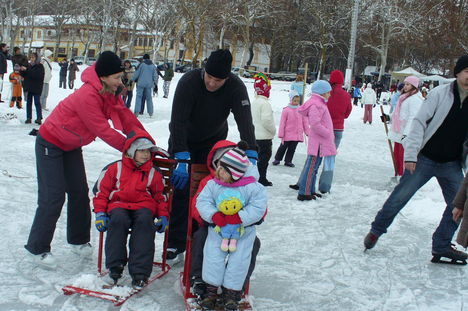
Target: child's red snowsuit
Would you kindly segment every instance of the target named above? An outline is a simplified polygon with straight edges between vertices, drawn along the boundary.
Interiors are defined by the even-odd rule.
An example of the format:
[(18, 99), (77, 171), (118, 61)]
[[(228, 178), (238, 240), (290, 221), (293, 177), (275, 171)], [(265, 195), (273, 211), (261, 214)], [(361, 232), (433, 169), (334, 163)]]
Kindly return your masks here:
[(134, 160), (126, 156), (126, 153), (133, 141), (139, 138), (146, 138), (150, 140), (154, 143), (153, 139), (145, 132), (139, 131), (136, 135), (126, 141), (121, 162), (117, 161), (111, 164), (102, 171), (97, 184), (97, 192), (93, 200), (94, 210), (95, 213), (102, 212), (108, 213), (115, 208), (123, 208), (131, 210), (136, 210), (144, 208), (150, 209), (153, 213), (153, 215), (158, 217), (163, 216), (169, 217), (168, 205), (163, 194), (164, 187), (162, 175), (154, 166), (151, 160), (139, 167), (136, 166)]
[(10, 74), (9, 79), (9, 80), (12, 85), (12, 95), (10, 103), (10, 107), (14, 107), (15, 103), (17, 107), (18, 108), (22, 108), (22, 87), (21, 82), (23, 79), (20, 73), (14, 72)]

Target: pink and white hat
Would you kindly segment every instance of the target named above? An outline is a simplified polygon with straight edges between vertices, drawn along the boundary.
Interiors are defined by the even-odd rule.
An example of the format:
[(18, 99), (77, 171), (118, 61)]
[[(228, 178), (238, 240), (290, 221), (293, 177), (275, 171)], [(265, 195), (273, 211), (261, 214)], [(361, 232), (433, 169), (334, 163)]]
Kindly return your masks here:
[(219, 166), (220, 166), (227, 170), (232, 177), (234, 181), (236, 181), (242, 178), (247, 170), (250, 162), (244, 151), (239, 148), (234, 148), (225, 152), (222, 156), (219, 161)]
[(414, 76), (407, 76), (409, 77), (405, 78), (404, 82), (406, 82), (412, 85), (417, 89), (418, 89), (420, 81), (420, 79), (418, 77)]

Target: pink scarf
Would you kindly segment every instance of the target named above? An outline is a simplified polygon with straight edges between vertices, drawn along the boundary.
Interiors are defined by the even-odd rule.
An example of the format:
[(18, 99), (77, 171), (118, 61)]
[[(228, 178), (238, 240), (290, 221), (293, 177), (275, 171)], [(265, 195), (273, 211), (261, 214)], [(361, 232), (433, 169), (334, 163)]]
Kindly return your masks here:
[(401, 129), (401, 125), (400, 114), (401, 106), (404, 100), (409, 97), (410, 93), (405, 93), (401, 95), (400, 95), (395, 109), (391, 119), (392, 125), (392, 130), (397, 133), (400, 133)]

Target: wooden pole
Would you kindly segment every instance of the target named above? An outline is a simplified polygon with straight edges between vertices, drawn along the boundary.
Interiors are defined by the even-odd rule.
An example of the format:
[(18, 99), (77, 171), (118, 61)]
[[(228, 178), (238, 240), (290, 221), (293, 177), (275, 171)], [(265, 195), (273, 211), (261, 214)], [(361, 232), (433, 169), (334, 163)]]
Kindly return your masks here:
[[(387, 139), (392, 159), (395, 175), (396, 176), (398, 176), (398, 172), (396, 162), (394, 153), (392, 144), (390, 139)], [(388, 138), (388, 131), (387, 122), (383, 122), (385, 130), (387, 136)], [(384, 116), (386, 116), (385, 115), (382, 104), (381, 106), (380, 104), (381, 115)]]
[(306, 63), (305, 66), (304, 78), (303, 83), (303, 91), (302, 93), (300, 105), (302, 105), (304, 102), (306, 89), (307, 83), (308, 66), (308, 63)]

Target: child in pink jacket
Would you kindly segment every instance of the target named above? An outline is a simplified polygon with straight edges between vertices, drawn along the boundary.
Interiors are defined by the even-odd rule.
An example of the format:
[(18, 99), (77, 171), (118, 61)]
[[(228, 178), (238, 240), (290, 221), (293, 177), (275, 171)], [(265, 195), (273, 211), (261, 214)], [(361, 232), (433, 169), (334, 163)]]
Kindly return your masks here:
[(283, 109), (280, 124), (278, 132), (278, 136), (281, 140), (281, 144), (276, 152), (275, 159), (272, 164), (275, 165), (279, 165), (286, 153), (284, 166), (293, 167), (295, 166), (292, 161), (298, 143), (304, 141), (304, 131), (307, 135), (307, 129), (309, 126), (306, 118), (298, 112), (300, 100), (300, 96), (295, 90), (291, 90), (289, 95), (290, 97), (290, 104)]
[(298, 109), (299, 113), (307, 117), (310, 128), (308, 138), (308, 154), (304, 168), (299, 179), (299, 193), (297, 199), (301, 201), (308, 200), (315, 200), (317, 196), (315, 192), (315, 185), (317, 172), (323, 157), (327, 156), (336, 155), (336, 149), (334, 141), (333, 123), (327, 105), (327, 101), (330, 96), (331, 86), (327, 81), (319, 80), (312, 84), (312, 95), (308, 101)]

